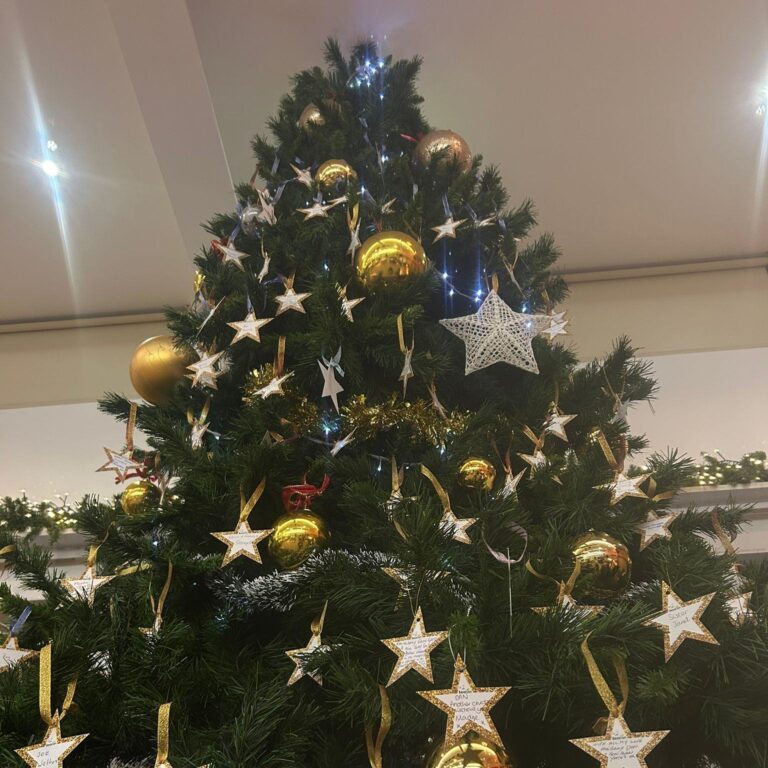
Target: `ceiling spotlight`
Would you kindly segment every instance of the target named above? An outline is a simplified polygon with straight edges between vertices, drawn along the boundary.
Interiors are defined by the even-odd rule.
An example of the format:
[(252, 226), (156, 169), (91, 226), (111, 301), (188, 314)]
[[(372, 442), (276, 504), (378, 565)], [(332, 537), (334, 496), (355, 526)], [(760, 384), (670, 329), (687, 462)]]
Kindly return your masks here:
[(50, 177), (57, 177), (60, 173), (60, 169), (57, 163), (51, 160), (46, 160), (39, 163), (39, 167), (43, 170), (44, 173)]
[(53, 139), (49, 139), (46, 145), (48, 150), (52, 152), (54, 152), (58, 149), (58, 145), (57, 144)]

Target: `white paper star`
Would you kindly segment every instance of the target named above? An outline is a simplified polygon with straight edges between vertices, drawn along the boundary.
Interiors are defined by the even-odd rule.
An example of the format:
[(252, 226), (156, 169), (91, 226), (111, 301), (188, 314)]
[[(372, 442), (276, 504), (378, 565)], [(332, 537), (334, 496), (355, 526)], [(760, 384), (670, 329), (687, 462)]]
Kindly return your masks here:
[(576, 414), (563, 414), (555, 409), (548, 415), (545, 425), (545, 432), (556, 436), (567, 443), (568, 439), (565, 429), (566, 425), (576, 418)]
[(725, 607), (729, 615), (731, 622), (736, 625), (742, 625), (750, 615), (749, 608), (749, 602), (753, 592), (746, 593), (732, 596), (726, 599), (725, 603)]
[(306, 310), (301, 303), (309, 297), (312, 293), (297, 293), (292, 285), (286, 287), (285, 293), (275, 297), (278, 307), (276, 313), (276, 317), (284, 312), (291, 310), (306, 314)]
[(615, 717), (611, 716), (608, 720), (608, 724), (605, 736), (597, 736), (570, 740), (574, 745), (599, 761), (601, 768), (648, 768), (645, 758), (660, 742), (670, 731), (638, 732), (632, 733), (622, 716)]
[(261, 556), (256, 545), (273, 533), (273, 529), (261, 530), (252, 530), (247, 521), (241, 521), (234, 531), (212, 532), (211, 535), (228, 546), (223, 558), (222, 566), (225, 566), (238, 557), (244, 556), (258, 563), (262, 563)]
[(347, 251), (347, 255), (353, 256), (361, 245), (359, 234), (361, 223), (359, 220), (354, 228), (350, 230), (350, 242)]
[(200, 449), (203, 444), (203, 438), (209, 427), (208, 423), (195, 421), (191, 426), (190, 440), (192, 448), (196, 450)]
[(545, 335), (549, 337), (550, 340), (560, 335), (568, 335), (568, 333), (565, 329), (570, 321), (565, 318), (565, 311), (547, 316), (550, 318), (550, 324), (541, 331), (541, 335)]
[(236, 334), (230, 343), (231, 346), (245, 338), (249, 338), (260, 343), (260, 337), (259, 330), (271, 321), (272, 318), (267, 318), (257, 319), (254, 312), (250, 311), (246, 316), (244, 320), (227, 323), (227, 325), (236, 330)]
[(214, 241), (213, 245), (218, 252), (222, 255), (224, 264), (233, 264), (242, 271), (246, 271), (242, 262), (242, 258), (248, 258), (249, 254), (239, 251), (230, 243), (224, 244)]
[(305, 221), (315, 218), (328, 217), (327, 211), (333, 206), (324, 204), (317, 200), (311, 207), (302, 209), (296, 209), (300, 212), (303, 213), (305, 217)]
[(97, 576), (94, 571), (93, 567), (88, 567), (79, 579), (75, 579), (65, 578), (61, 580), (61, 584), (73, 598), (78, 598), (86, 600), (91, 607), (94, 602), (96, 590), (116, 577), (114, 575), (108, 576)]
[(334, 457), (344, 448), (348, 446), (348, 445), (355, 440), (353, 436), (356, 428), (349, 433), (344, 437), (334, 442), (332, 447), (330, 451), (330, 455)]
[(337, 288), (341, 302), (341, 314), (346, 317), (349, 322), (354, 322), (352, 311), (355, 307), (365, 300), (365, 297), (351, 299), (347, 298), (346, 287), (337, 286)]
[(716, 593), (711, 593), (689, 601), (682, 601), (671, 589), (666, 583), (662, 583), (662, 600), (663, 608), (662, 613), (646, 622), (646, 624), (658, 626), (664, 631), (664, 640), (665, 660), (668, 661), (685, 639), (693, 639), (712, 644), (720, 644), (703, 624), (701, 620), (702, 615)]
[(547, 459), (544, 453), (538, 447), (534, 449), (534, 454), (527, 454), (519, 453), (518, 455), (531, 466), (531, 471), (534, 472), (547, 466)]
[(437, 233), (433, 241), (433, 243), (437, 242), (445, 237), (456, 238), (456, 229), (462, 224), (466, 222), (466, 218), (456, 221), (450, 215), (443, 224), (430, 228)]
[(261, 211), (259, 215), (259, 220), (270, 225), (275, 225), (277, 221), (274, 209), (274, 205), (268, 193), (264, 190), (257, 190), (260, 199)]
[(452, 688), (447, 690), (427, 691), (419, 691), (420, 695), (448, 714), (448, 719), (445, 737), (446, 742), (454, 742), (473, 730), (482, 736), (497, 744), (501, 743), (501, 739), (490, 717), (490, 710), (504, 695), (511, 688), (507, 687), (494, 687), (482, 688), (476, 687), (460, 656), (456, 660)]
[(83, 734), (70, 737), (62, 738), (60, 730), (59, 718), (55, 718), (53, 724), (49, 726), (42, 742), (28, 747), (21, 748), (14, 751), (32, 768), (62, 768), (64, 759), (83, 741), (87, 738), (88, 734)]
[(675, 520), (679, 513), (674, 511), (669, 513), (664, 516), (658, 516), (652, 511), (648, 511), (647, 516), (645, 521), (636, 525), (636, 529), (640, 534), (640, 549), (642, 550), (659, 538), (671, 538), (671, 533), (668, 526)]
[(295, 667), (287, 683), (289, 687), (305, 676), (308, 676), (321, 686), (322, 684), (322, 675), (316, 670), (311, 670), (307, 668), (304, 657), (307, 656), (317, 650), (327, 650), (328, 646), (323, 645), (320, 632), (313, 634), (305, 647), (297, 649), (286, 651), (286, 655), (293, 661)]
[(284, 395), (283, 385), (285, 381), (293, 375), (293, 371), (278, 377), (274, 377), (263, 387), (255, 392), (255, 395), (257, 395), (264, 399), (274, 395)]
[(107, 462), (98, 468), (96, 472), (109, 471), (114, 471), (118, 482), (123, 483), (129, 473), (137, 471), (142, 468), (142, 464), (136, 461), (132, 458), (133, 454), (133, 450), (125, 450), (118, 452), (105, 447), (104, 450), (108, 458)]
[(412, 359), (414, 351), (414, 347), (412, 345), (410, 348), (406, 348), (404, 355), (404, 363), (399, 378), (403, 383), (403, 397), (405, 398), (407, 390), (407, 385), (410, 378), (414, 377), (414, 372), (412, 366)]
[(224, 372), (216, 369), (216, 364), (224, 353), (220, 352), (211, 355), (205, 354), (201, 356), (199, 361), (188, 366), (186, 368), (194, 373), (190, 377), (192, 380), (192, 386), (207, 386), (213, 389), (217, 389), (217, 384), (216, 379)]
[(614, 505), (626, 497), (648, 498), (647, 496), (639, 487), (642, 483), (646, 481), (650, 475), (646, 474), (630, 478), (625, 475), (622, 471), (617, 471), (613, 481), (606, 485), (594, 486), (600, 489), (607, 489), (611, 491), (611, 497), (610, 504)]
[(290, 166), (294, 172), (296, 177), (295, 180), (302, 184), (311, 189), (313, 184), (313, 180), (311, 172), (307, 169), (302, 169), (298, 167), (291, 163)]
[(525, 469), (516, 475), (513, 475), (512, 472), (507, 472), (505, 478), (504, 483), (498, 494), (500, 498), (508, 498), (516, 493), (517, 487), (525, 472)]
[(4, 644), (0, 646), (0, 671), (6, 670), (20, 662), (38, 655), (37, 651), (20, 648), (17, 637), (9, 634)]
[(454, 540), (466, 544), (471, 544), (471, 540), (466, 530), (476, 522), (476, 518), (457, 518), (451, 509), (446, 509), (440, 522), (440, 527), (450, 534)]
[(390, 686), (411, 669), (415, 670), (430, 682), (434, 682), (430, 654), (436, 647), (446, 639), (448, 635), (447, 631), (429, 632), (425, 631), (421, 607), (418, 607), (412, 623), (406, 636), (387, 639), (383, 639), (382, 643), (399, 656), (386, 686)]
[(260, 271), (257, 276), (258, 282), (262, 283), (264, 278), (267, 276), (269, 269), (271, 258), (268, 253), (264, 252), (263, 261), (262, 267)]
[(317, 361), (323, 376), (323, 389), (321, 397), (330, 397), (337, 412), (339, 413), (338, 394), (344, 390), (340, 383), (335, 379), (335, 369), (333, 365), (325, 365), (321, 359)]
[(464, 341), (466, 349), (466, 360), (465, 371), (466, 375), (498, 362), (504, 362), (534, 373), (539, 373), (531, 344), (532, 339), (548, 321), (547, 315), (532, 315), (514, 312), (499, 296), (497, 292), (492, 290), (485, 299), (476, 314), (449, 319), (439, 320), (441, 324)]

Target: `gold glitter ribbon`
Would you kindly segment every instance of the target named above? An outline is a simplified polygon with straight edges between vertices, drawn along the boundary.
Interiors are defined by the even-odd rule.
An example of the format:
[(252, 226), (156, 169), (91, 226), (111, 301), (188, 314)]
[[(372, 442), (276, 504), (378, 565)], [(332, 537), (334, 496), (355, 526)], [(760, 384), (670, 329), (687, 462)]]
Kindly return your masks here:
[(168, 564), (167, 576), (156, 605), (153, 595), (150, 592), (150, 604), (155, 616), (155, 623), (159, 625), (162, 621), (162, 616), (165, 602), (169, 592), (172, 580), (173, 570), (172, 562), (169, 559)]
[(591, 634), (590, 632), (581, 644), (581, 650), (584, 657), (594, 685), (597, 691), (607, 708), (611, 717), (617, 717), (622, 715), (626, 707), (629, 691), (629, 683), (625, 664), (623, 659), (617, 654), (612, 654), (612, 660), (618, 679), (622, 697), (622, 701), (619, 703), (599, 668), (589, 647), (588, 641)]
[(314, 636), (318, 636), (319, 637), (322, 633), (326, 614), (328, 605), (328, 601), (326, 600), (322, 611), (320, 616), (312, 622), (311, 626), (311, 630)]
[(550, 576), (539, 573), (534, 567), (529, 559), (525, 565), (527, 571), (540, 580), (553, 582), (558, 588), (557, 604), (559, 605), (563, 602), (564, 598), (571, 595), (577, 579), (581, 571), (581, 564), (577, 560), (569, 577), (566, 581), (560, 581)]
[(211, 398), (208, 396), (202, 409), (199, 418), (195, 418), (191, 405), (187, 411), (187, 420), (189, 425), (191, 426), (204, 424), (207, 420), (211, 404)]
[(736, 555), (736, 550), (730, 537), (728, 536), (723, 527), (717, 509), (713, 509), (711, 512), (711, 518), (714, 531), (723, 546), (726, 553), (732, 557)]
[(286, 336), (280, 336), (278, 340), (278, 346), (274, 364), (274, 373), (276, 377), (282, 376), (284, 370), (285, 360)]
[(543, 445), (545, 437), (546, 432), (542, 432), (541, 435), (536, 435), (531, 428), (524, 424), (523, 429), (523, 434), (531, 440), (534, 445), (534, 452), (541, 449)]
[(240, 501), (241, 499), (241, 509), (239, 519), (239, 524), (245, 523), (251, 512), (263, 493), (266, 483), (266, 477), (264, 477), (246, 502), (243, 492), (241, 491)]
[(69, 681), (63, 703), (60, 711), (52, 712), (52, 644), (50, 643), (40, 650), (39, 685), (39, 709), (42, 720), (49, 726), (64, 719), (72, 703), (76, 688), (76, 677)]
[(166, 765), (169, 754), (169, 728), (171, 703), (169, 702), (160, 706), (158, 710), (157, 725), (157, 754), (155, 762), (155, 768)]
[(382, 751), (383, 743), (390, 729), (392, 721), (391, 709), (387, 692), (383, 685), (379, 685), (379, 689), (381, 704), (381, 717), (377, 735), (374, 741), (372, 726), (367, 726), (365, 730), (365, 738), (369, 761), (371, 768), (382, 768), (383, 762)]
[(451, 511), (451, 506), (449, 496), (435, 475), (429, 469), (429, 468), (422, 464), (421, 467), (421, 474), (425, 477), (430, 480), (443, 506), (444, 511)]
[(620, 460), (616, 457), (608, 442), (606, 437), (601, 429), (597, 428), (592, 431), (590, 436), (600, 447), (610, 467), (615, 471), (619, 471), (623, 470), (624, 460), (626, 453), (626, 441), (623, 440), (622, 450)]
[(7, 545), (0, 549), (0, 557), (13, 552), (16, 550), (16, 546), (11, 544), (12, 545)]
[(125, 446), (128, 451), (133, 451), (134, 447), (134, 434), (136, 423), (138, 405), (134, 402), (131, 402), (126, 430)]
[(142, 563), (140, 564), (121, 568), (115, 571), (115, 576), (123, 576), (128, 575), (142, 571), (147, 570), (152, 568), (152, 565), (149, 563)]
[(655, 503), (664, 500), (673, 498), (675, 495), (675, 491), (668, 491), (656, 494), (657, 483), (653, 477), (650, 477), (648, 483), (648, 488), (647, 495), (650, 499), (651, 502)]

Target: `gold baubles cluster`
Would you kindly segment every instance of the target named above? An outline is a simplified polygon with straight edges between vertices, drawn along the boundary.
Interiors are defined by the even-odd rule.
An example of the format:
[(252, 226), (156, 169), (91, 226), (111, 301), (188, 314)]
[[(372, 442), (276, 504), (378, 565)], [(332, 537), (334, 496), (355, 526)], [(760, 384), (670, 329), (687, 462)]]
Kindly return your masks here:
[(442, 743), (429, 758), (426, 763), (426, 768), (514, 768), (514, 764), (503, 748), (470, 731), (457, 742)]
[(384, 284), (398, 282), (408, 277), (426, 272), (428, 262), (424, 249), (419, 241), (404, 232), (391, 230), (377, 233), (366, 239), (357, 252), (356, 261), (357, 275), (366, 287), (370, 288)]
[(472, 164), (472, 155), (468, 144), (460, 135), (450, 130), (434, 130), (422, 137), (414, 151), (414, 159), (417, 165), (423, 168), (427, 168), (435, 157), (439, 157), (438, 165), (442, 167), (455, 161), (462, 172), (468, 171)]
[(572, 551), (574, 562), (580, 564), (580, 572), (573, 590), (573, 596), (581, 603), (599, 602), (619, 597), (628, 587), (631, 576), (631, 559), (627, 547), (609, 534), (592, 530), (580, 536), (573, 542)]
[(130, 377), (135, 390), (146, 401), (155, 405), (161, 405), (170, 401), (176, 384), (185, 376), (187, 366), (195, 360), (191, 352), (183, 352), (176, 349), (171, 336), (163, 335), (150, 338), (141, 343), (133, 353), (129, 367)]
[(273, 523), (273, 532), (269, 541), (269, 553), (282, 569), (291, 570), (296, 568), (308, 559), (313, 552), (327, 544), (330, 536), (327, 525), (322, 517), (306, 509), (301, 509), (294, 511), (287, 511)]
[(461, 464), (458, 470), (458, 480), (459, 484), (467, 488), (488, 491), (492, 489), (496, 476), (496, 472), (491, 462), (484, 458), (476, 457), (470, 457)]
[(131, 516), (140, 516), (152, 511), (158, 503), (160, 499), (160, 490), (152, 483), (146, 479), (130, 483), (123, 491), (120, 498), (121, 506), (125, 514)]
[(355, 182), (358, 178), (356, 173), (350, 164), (346, 161), (342, 159), (329, 159), (321, 164), (318, 168), (315, 174), (315, 180), (317, 184), (325, 189), (334, 188), (337, 184)]

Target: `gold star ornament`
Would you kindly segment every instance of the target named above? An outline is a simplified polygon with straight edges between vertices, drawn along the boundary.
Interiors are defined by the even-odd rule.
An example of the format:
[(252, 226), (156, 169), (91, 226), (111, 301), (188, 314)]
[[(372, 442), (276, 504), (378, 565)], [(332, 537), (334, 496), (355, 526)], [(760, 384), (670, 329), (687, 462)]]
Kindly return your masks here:
[(447, 631), (429, 632), (425, 631), (421, 607), (417, 610), (407, 635), (402, 637), (383, 639), (382, 643), (397, 655), (397, 662), (386, 685), (390, 686), (410, 670), (415, 670), (430, 682), (434, 682), (430, 654), (436, 647), (446, 639), (448, 635)]
[(33, 657), (37, 655), (38, 651), (20, 648), (17, 637), (13, 635), (9, 635), (4, 644), (0, 646), (0, 671), (6, 670), (20, 662)]
[(622, 716), (612, 716), (608, 718), (608, 723), (605, 735), (571, 740), (574, 745), (596, 759), (602, 768), (647, 768), (646, 757), (670, 731), (632, 732)]
[(42, 741), (37, 744), (14, 750), (30, 768), (63, 768), (63, 761), (80, 743), (86, 739), (88, 734), (82, 734), (70, 737), (62, 738), (58, 716), (54, 716), (52, 724), (48, 728)]

